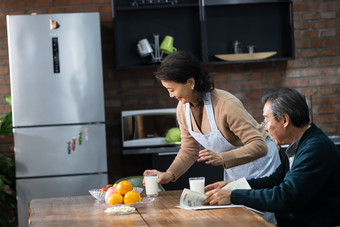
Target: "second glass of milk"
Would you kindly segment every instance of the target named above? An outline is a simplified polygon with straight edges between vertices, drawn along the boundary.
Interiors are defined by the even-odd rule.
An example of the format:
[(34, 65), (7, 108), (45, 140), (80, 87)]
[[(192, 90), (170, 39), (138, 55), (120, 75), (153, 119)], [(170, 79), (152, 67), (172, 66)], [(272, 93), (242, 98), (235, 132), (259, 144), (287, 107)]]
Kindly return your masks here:
[(204, 193), (205, 181), (205, 177), (193, 177), (189, 178), (189, 180), (190, 190), (195, 191), (200, 193)]

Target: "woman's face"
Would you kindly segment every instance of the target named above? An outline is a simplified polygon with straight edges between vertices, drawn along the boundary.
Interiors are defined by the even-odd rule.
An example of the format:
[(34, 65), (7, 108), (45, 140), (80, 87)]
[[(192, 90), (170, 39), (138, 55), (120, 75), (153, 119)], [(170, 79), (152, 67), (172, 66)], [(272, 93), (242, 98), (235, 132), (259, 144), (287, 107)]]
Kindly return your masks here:
[(171, 98), (175, 98), (180, 101), (184, 104), (190, 102), (188, 103), (196, 104), (195, 101), (195, 93), (193, 87), (194, 89), (194, 81), (190, 79), (188, 79), (188, 81), (186, 83), (182, 84), (183, 83), (178, 83), (171, 81), (161, 80), (162, 85), (167, 89)]

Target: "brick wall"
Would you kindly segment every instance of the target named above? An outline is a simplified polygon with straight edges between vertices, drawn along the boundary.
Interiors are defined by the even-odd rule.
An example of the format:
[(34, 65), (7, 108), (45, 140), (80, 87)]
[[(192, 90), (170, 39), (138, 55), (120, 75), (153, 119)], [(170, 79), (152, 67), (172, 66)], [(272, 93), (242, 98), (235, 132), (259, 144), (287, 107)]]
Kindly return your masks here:
[[(288, 62), (239, 64), (220, 66), (206, 66), (207, 70), (212, 73), (217, 87), (231, 92), (241, 99), (247, 109), (258, 121), (262, 120), (262, 108), (260, 100), (263, 90), (274, 87), (287, 86), (294, 87), (306, 95), (312, 95), (313, 111), (313, 121), (330, 135), (340, 135), (340, 2), (336, 0), (294, 0), (294, 9), (296, 59)], [(145, 168), (151, 168), (151, 160), (149, 155), (125, 157), (121, 155), (120, 114), (121, 110), (136, 109), (176, 107), (176, 101), (169, 98), (167, 93), (153, 77), (153, 69), (133, 71), (116, 71), (114, 67), (112, 14), (111, 13), (111, 0), (76, 0), (72, 1), (60, 0), (35, 0), (15, 1), (5, 0), (0, 2), (0, 114), (4, 114), (9, 110), (9, 106), (5, 103), (4, 96), (10, 95), (10, 86), (8, 66), (6, 22), (5, 15), (10, 14), (49, 13), (86, 12), (99, 11), (101, 16), (105, 93), (105, 102), (107, 125), (107, 141), (110, 183), (122, 176), (141, 174)], [(13, 157), (13, 141), (12, 136), (0, 137), (0, 149)]]

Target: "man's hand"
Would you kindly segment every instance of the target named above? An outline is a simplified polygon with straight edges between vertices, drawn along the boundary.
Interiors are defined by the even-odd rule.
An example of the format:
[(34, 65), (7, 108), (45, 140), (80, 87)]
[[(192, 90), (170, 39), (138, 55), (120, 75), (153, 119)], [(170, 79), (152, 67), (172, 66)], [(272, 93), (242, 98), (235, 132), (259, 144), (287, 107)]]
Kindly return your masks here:
[(219, 181), (212, 184), (208, 184), (210, 185), (205, 186), (205, 192), (206, 192), (216, 189), (220, 189), (229, 183), (233, 181)]
[(233, 191), (229, 190), (219, 189), (215, 189), (204, 193), (209, 197), (205, 200), (204, 200), (202, 204), (204, 205), (208, 204), (213, 205), (227, 205), (231, 204), (231, 198), (230, 200), (231, 192)]

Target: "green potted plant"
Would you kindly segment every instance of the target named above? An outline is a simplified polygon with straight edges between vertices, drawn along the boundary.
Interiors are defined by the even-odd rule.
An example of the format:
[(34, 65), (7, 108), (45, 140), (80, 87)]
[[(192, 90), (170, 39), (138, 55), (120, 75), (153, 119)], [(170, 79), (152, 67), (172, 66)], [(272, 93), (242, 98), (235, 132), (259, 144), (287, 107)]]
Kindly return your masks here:
[[(4, 154), (0, 150), (0, 208), (5, 211), (0, 213), (0, 226), (10, 226), (10, 224), (16, 216), (17, 205), (16, 201), (15, 184), (15, 172), (14, 161), (9, 157)], [(12, 112), (10, 111), (5, 115), (0, 117), (0, 136), (6, 136), (12, 132)], [(6, 101), (11, 105), (11, 97), (6, 97)]]

